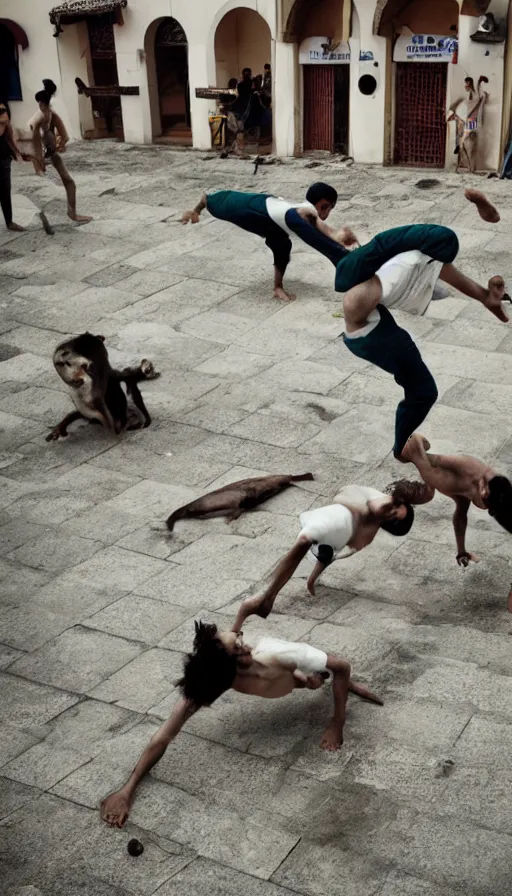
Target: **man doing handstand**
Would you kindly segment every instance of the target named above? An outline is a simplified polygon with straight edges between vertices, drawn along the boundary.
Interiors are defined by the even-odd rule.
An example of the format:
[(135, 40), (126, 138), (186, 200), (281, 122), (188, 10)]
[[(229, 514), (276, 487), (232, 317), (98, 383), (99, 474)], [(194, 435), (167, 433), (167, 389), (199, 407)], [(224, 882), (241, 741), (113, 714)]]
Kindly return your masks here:
[(263, 237), (274, 258), (274, 297), (284, 301), (290, 301), (296, 298), (283, 289), (284, 275), (290, 260), (292, 245), (290, 237), (295, 235), (328, 258), (335, 265), (348, 253), (349, 249), (357, 245), (357, 238), (347, 226), (337, 232), (324, 222), (337, 203), (337, 191), (330, 185), (323, 183), (315, 183), (307, 190), (306, 201), (295, 203), (265, 193), (250, 193), (228, 190), (203, 194), (199, 203), (194, 209), (183, 214), (182, 223), (198, 223), (202, 212), (206, 208), (213, 217), (230, 222), (245, 230)]
[(252, 647), (245, 643), (241, 632), (219, 632), (216, 626), (196, 622), (193, 652), (187, 655), (184, 665), (184, 675), (178, 683), (183, 695), (175, 705), (169, 718), (152, 737), (127, 781), (120, 790), (109, 795), (101, 804), (101, 818), (112, 826), (123, 827), (128, 817), (136, 789), (141, 780), (163, 756), (168, 746), (191, 716), (202, 707), (209, 706), (230, 688), (247, 695), (274, 699), (284, 697), (297, 688), (319, 689), (331, 673), (334, 705), (333, 716), (321, 740), (321, 748), (330, 751), (338, 750), (342, 746), (348, 693), (352, 693), (381, 706), (382, 701), (363, 686), (351, 680), (351, 668), (348, 661), (326, 653), (305, 643), (296, 643), (265, 637)]
[[(461, 566), (467, 567), (471, 561), (478, 562), (478, 557), (466, 549), (465, 539), (468, 512), (471, 502), (480, 509), (487, 510), (503, 528), (512, 533), (512, 484), (506, 477), (499, 474), (490, 466), (473, 457), (460, 455), (441, 455), (427, 453), (430, 446), (429, 442), (418, 433), (414, 433), (408, 441), (402, 454), (403, 460), (414, 464), (430, 491), (430, 500), (434, 497), (435, 491), (453, 499), (456, 505), (453, 517), (453, 523), (457, 548), (456, 562)], [(395, 483), (397, 493), (406, 494), (408, 489), (400, 483)]]
[(456, 269), (452, 263), (458, 253), (458, 240), (453, 230), (436, 225), (410, 225), (392, 229), (379, 234), (367, 244), (347, 254), (338, 262), (335, 283), (336, 290), (345, 293), (343, 304), (345, 323), (344, 343), (352, 353), (394, 375), (395, 380), (404, 390), (404, 398), (399, 404), (396, 411), (394, 455), (399, 459), (409, 437), (423, 421), (438, 397), (436, 384), (415, 343), (407, 331), (397, 325), (389, 309), (396, 309), (415, 314), (424, 314), (432, 298), (436, 282), (439, 278), (482, 304), (503, 323), (509, 320), (502, 307), (502, 301), (507, 298), (502, 276), (491, 277), (487, 288), (482, 287)]
[(336, 559), (345, 559), (371, 544), (380, 528), (395, 536), (405, 536), (411, 529), (414, 519), (413, 503), (419, 504), (431, 499), (430, 491), (425, 497), (425, 486), (421, 483), (411, 483), (406, 501), (393, 492), (385, 494), (373, 488), (356, 485), (348, 485), (335, 497), (332, 505), (314, 509), (301, 514), (300, 519), (302, 528), (294, 545), (279, 563), (268, 587), (263, 594), (247, 598), (241, 603), (233, 629), (239, 631), (247, 617), (253, 614), (266, 618), (271, 611), (278, 594), (293, 575), (303, 558), (308, 554), (315, 564), (307, 583), (309, 594), (315, 596), (315, 582), (323, 571)]

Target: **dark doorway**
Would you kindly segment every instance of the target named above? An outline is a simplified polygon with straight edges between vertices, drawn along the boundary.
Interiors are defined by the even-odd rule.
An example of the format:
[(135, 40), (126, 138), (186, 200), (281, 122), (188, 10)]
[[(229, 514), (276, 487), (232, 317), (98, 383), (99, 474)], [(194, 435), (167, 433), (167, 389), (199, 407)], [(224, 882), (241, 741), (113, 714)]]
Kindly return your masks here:
[(349, 139), (349, 97), (350, 73), (348, 65), (307, 65), (303, 67), (304, 79), (304, 107), (303, 140), (304, 151), (324, 150), (347, 154)]
[(395, 112), (396, 119), (395, 130), (394, 165), (438, 168), (445, 168), (446, 138), (446, 107), (447, 63), (428, 63), (404, 62), (396, 64)]
[(188, 64), (188, 46), (186, 36), (179, 23), (174, 18), (165, 18), (158, 28), (155, 38), (155, 54), (160, 110), (162, 135), (181, 135), (186, 137), (191, 135)]
[[(87, 22), (91, 59), (93, 82), (93, 86), (115, 86), (119, 84), (113, 25), (114, 20), (111, 12), (103, 14), (87, 17)], [(95, 122), (95, 136), (100, 137), (117, 137), (120, 141), (124, 139), (121, 105), (120, 97), (110, 96), (91, 98), (92, 105)]]
[(14, 36), (10, 29), (6, 25), (0, 24), (0, 97), (3, 101), (14, 100), (22, 100), (22, 95), (20, 79), (18, 67), (18, 50)]
[(334, 152), (342, 154), (348, 154), (349, 140), (349, 102), (350, 80), (350, 65), (338, 65), (334, 67)]

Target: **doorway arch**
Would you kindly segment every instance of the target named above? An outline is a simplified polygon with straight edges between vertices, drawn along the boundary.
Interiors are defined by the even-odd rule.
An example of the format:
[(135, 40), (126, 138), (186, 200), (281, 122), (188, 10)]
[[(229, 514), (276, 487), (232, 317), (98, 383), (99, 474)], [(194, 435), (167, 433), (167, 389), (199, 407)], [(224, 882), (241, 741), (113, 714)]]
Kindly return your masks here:
[[(226, 87), (232, 82), (241, 80), (242, 70), (250, 68), (256, 92), (251, 93), (250, 87), (240, 95), (233, 105), (233, 111), (244, 123), (246, 145), (257, 144), (257, 151), (270, 152), (272, 143), (272, 104), (273, 82), (270, 68), (265, 73), (265, 66), (271, 66), (271, 53), (272, 45), (270, 28), (264, 17), (254, 10), (246, 7), (236, 7), (225, 14), (218, 24), (215, 33), (214, 44), (217, 86)], [(227, 135), (227, 141), (230, 145), (235, 131), (230, 131)]]
[(348, 39), (350, 35), (352, 7), (351, 0), (340, 3), (340, 0), (301, 0), (294, 0), (287, 17), (283, 37), (284, 42), (300, 43), (305, 39), (319, 34), (328, 36), (335, 42)]
[(153, 53), (156, 94), (158, 103), (158, 115), (153, 115), (154, 126), (158, 121), (158, 134), (171, 142), (191, 143), (191, 129), (187, 37), (180, 23), (172, 17), (166, 17), (159, 21), (154, 29)]
[(400, 0), (380, 0), (376, 9), (374, 23), (375, 33), (387, 37), (393, 37), (400, 33), (402, 28), (406, 28), (414, 34), (433, 34), (450, 36), (454, 34), (453, 26), (457, 29), (459, 14), (459, 0), (430, 0), (427, 4), (422, 0), (409, 0), (408, 4)]
[(250, 68), (255, 76), (263, 73), (265, 64), (271, 64), (271, 34), (269, 26), (265, 20), (259, 13), (252, 9), (244, 7), (238, 7), (226, 13), (217, 26), (215, 34), (215, 55), (217, 82), (217, 86), (227, 86), (229, 80), (236, 77), (239, 81), (243, 68)]

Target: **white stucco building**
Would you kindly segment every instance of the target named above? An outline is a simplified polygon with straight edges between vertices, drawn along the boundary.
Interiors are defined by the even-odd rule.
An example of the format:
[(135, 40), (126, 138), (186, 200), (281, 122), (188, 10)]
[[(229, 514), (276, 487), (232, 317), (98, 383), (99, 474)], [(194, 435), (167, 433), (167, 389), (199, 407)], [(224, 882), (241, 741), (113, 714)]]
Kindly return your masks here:
[[(54, 103), (75, 138), (114, 135), (133, 143), (180, 142), (203, 150), (212, 146), (208, 114), (215, 110), (212, 101), (196, 98), (196, 88), (223, 87), (247, 65), (257, 74), (270, 62), (273, 76), (273, 145), (277, 154), (285, 156), (316, 149), (348, 153), (361, 163), (440, 166), (455, 166), (455, 124), (446, 125), (446, 112), (454, 101), (464, 95), (464, 78), (486, 76), (489, 100), (485, 109), (479, 168), (498, 168), (509, 127), (512, 92), (512, 40), (506, 40), (512, 23), (507, 23), (510, 0), (244, 0), (66, 0), (56, 7), (51, 0), (0, 0), (0, 91), (9, 92), (14, 125), (23, 126), (34, 110), (33, 94), (41, 88), (41, 78), (52, 78), (59, 87)], [(480, 43), (470, 39), (478, 27), (478, 14), (488, 11), (502, 24), (504, 39), (496, 43)], [(78, 77), (88, 86), (120, 85), (120, 96), (80, 96), (74, 80)]]

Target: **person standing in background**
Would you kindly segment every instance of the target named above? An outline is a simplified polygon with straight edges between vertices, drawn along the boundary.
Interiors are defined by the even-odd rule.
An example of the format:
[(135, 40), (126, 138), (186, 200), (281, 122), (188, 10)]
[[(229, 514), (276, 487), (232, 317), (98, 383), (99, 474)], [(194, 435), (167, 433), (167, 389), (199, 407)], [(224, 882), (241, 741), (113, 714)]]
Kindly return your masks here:
[(26, 229), (12, 221), (11, 181), (11, 168), (12, 160), (22, 161), (22, 156), (14, 137), (10, 119), (10, 110), (7, 102), (0, 101), (0, 202), (7, 229), (14, 232), (21, 232)]

